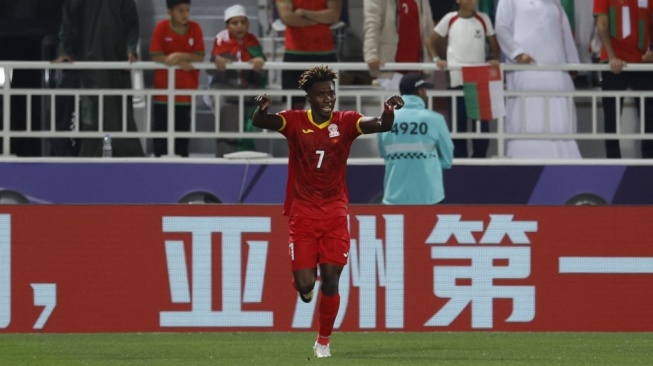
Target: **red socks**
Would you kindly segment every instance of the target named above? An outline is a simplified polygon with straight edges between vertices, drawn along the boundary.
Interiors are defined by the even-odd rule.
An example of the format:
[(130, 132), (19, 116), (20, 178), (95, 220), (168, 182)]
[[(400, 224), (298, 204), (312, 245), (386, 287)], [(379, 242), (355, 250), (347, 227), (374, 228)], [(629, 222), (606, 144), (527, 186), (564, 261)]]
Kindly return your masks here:
[(321, 293), (318, 311), (319, 311), (319, 328), (317, 342), (322, 345), (329, 345), (330, 337), (333, 331), (334, 324), (338, 313), (340, 302), (340, 295), (338, 294), (332, 296), (328, 296)]

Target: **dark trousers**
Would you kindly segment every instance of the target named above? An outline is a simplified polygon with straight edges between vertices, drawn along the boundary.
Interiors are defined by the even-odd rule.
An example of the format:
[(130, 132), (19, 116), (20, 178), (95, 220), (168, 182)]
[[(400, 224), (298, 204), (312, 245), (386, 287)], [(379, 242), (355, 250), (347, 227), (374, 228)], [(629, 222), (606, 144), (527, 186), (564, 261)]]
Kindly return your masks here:
[[(630, 89), (635, 90), (647, 91), (653, 89), (653, 72), (623, 72), (616, 74), (605, 70), (602, 74), (602, 90), (607, 91), (617, 91)], [(602, 97), (602, 105), (604, 113), (604, 133), (616, 133), (617, 110), (616, 109), (616, 97)], [(653, 133), (653, 98), (644, 98), (644, 133)], [(605, 141), (606, 153), (606, 158), (621, 158), (619, 140), (615, 139), (609, 139)], [(641, 145), (641, 152), (642, 158), (653, 158), (653, 140), (642, 140)], [(635, 104), (638, 112), (638, 116), (641, 116), (640, 101), (637, 97)], [(621, 114), (623, 107), (623, 98), (620, 98), (620, 104), (621, 108), (618, 113)]]
[[(175, 105), (174, 109), (175, 113), (174, 119), (175, 131), (190, 131), (191, 115), (191, 105)], [(153, 116), (152, 131), (157, 132), (163, 132), (167, 131), (167, 118), (168, 114), (167, 109), (167, 104), (154, 103)], [(175, 150), (174, 154), (183, 157), (188, 157), (189, 153), (189, 138), (175, 138), (174, 142)], [(157, 157), (168, 154), (167, 139), (159, 139), (153, 139), (154, 154)]]
[[(58, 131), (69, 131), (74, 130), (75, 116), (75, 97), (71, 95), (62, 95), (54, 97), (56, 118), (55, 119), (55, 129)], [(80, 140), (71, 138), (49, 138), (51, 156), (78, 156), (80, 148)], [(80, 87), (78, 73), (76, 70), (63, 70), (59, 81), (57, 87), (64, 89), (75, 89)]]
[[(468, 120), (464, 98), (465, 97), (456, 97), (456, 103), (455, 107), (457, 112), (456, 125), (457, 132), (468, 132)], [(489, 143), (489, 139), (472, 139), (472, 158), (486, 158)], [(454, 139), (454, 158), (468, 158), (467, 139)], [(482, 133), (486, 133), (489, 132), (489, 121), (481, 121), (480, 124)], [(472, 121), (472, 127), (469, 131), (476, 132), (476, 121)], [(453, 88), (461, 91), (462, 87)], [(452, 104), (452, 110), (455, 108)]]

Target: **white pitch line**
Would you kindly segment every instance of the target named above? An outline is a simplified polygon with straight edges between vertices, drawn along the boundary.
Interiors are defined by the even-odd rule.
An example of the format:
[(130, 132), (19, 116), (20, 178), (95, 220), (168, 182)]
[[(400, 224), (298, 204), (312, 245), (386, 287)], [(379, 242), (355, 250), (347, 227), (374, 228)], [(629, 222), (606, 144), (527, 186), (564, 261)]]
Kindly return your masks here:
[(559, 257), (559, 273), (576, 273), (599, 274), (653, 274), (653, 257)]

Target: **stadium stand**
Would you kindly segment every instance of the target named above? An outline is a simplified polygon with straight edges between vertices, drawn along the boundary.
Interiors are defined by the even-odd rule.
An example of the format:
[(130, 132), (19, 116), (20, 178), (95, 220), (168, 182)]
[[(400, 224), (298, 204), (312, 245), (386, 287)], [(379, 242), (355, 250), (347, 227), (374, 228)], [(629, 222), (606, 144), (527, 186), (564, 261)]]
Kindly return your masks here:
[[(0, 83), (4, 79), (1, 94), (4, 101), (2, 133), (0, 142), (16, 141), (20, 139), (38, 140), (43, 147), (41, 156), (49, 156), (48, 142), (52, 137), (71, 138), (84, 136), (77, 131), (54, 131), (56, 109), (52, 100), (54, 95), (67, 95), (78, 96), (91, 91), (52, 88), (53, 82), (49, 79), (61, 69), (70, 68), (70, 65), (53, 65), (46, 62), (39, 63), (0, 61)], [(267, 91), (276, 100), (273, 109), (280, 110), (288, 107), (281, 102), (282, 97), (291, 93), (302, 95), (300, 91), (288, 91), (282, 92), (274, 75), (281, 70), (298, 66), (282, 64), (273, 56), (280, 53), (278, 40), (283, 29), (273, 25), (275, 18), (268, 0), (240, 1), (251, 15), (250, 28), (252, 32), (259, 35), (270, 62), (266, 65), (271, 79)], [(578, 114), (578, 133), (559, 138), (572, 138), (578, 140), (583, 158), (604, 158), (602, 143), (606, 136), (602, 134), (601, 91), (591, 83), (578, 88), (572, 95)], [(215, 132), (219, 119), (203, 101), (203, 97), (207, 95), (208, 74), (202, 72), (201, 85), (195, 97), (193, 128), (189, 135), (192, 140), (191, 147), (191, 156), (202, 157), (214, 156), (214, 141), (217, 136), (235, 138), (245, 137), (244, 133), (236, 132), (226, 136)], [(122, 94), (129, 93), (136, 97), (136, 114), (139, 124), (139, 132), (133, 133), (147, 143), (154, 135), (149, 130), (151, 88), (153, 71), (157, 66), (147, 60), (130, 65), (88, 65), (76, 64), (76, 67), (96, 67), (131, 68), (134, 73), (134, 90), (117, 92)], [(625, 158), (639, 158), (639, 145), (641, 138), (651, 138), (641, 133), (641, 124), (643, 119), (637, 120), (635, 106), (646, 94), (623, 92), (614, 94), (627, 97), (618, 132)], [(355, 109), (367, 114), (378, 113), (381, 99), (387, 94), (372, 85), (346, 85), (337, 84), (340, 109)], [(224, 27), (222, 15), (227, 2), (217, 4), (209, 0), (193, 0), (192, 17), (203, 26), (207, 51), (211, 49), (214, 34)], [(347, 27), (336, 26), (335, 35), (342, 40), (342, 51), (348, 61), (333, 65), (342, 73), (353, 72), (366, 73), (367, 69), (362, 61), (357, 62), (356, 55), (351, 49), (360, 39), (362, 24), (353, 24)], [(137, 0), (141, 24), (141, 59), (148, 60), (146, 53), (154, 24), (166, 15), (165, 2), (150, 0)], [(278, 157), (286, 157), (285, 143), (277, 134), (261, 132), (245, 135), (256, 140), (257, 150)], [(44, 88), (18, 89), (10, 86), (11, 75), (23, 70), (40, 70), (44, 80)], [(504, 158), (502, 142), (511, 137), (502, 132), (502, 119), (493, 122), (490, 135), (491, 141), (489, 156)], [(374, 139), (363, 138), (354, 145), (351, 157), (356, 158), (379, 158)], [(603, 67), (595, 64), (565, 65), (564, 70), (574, 70), (583, 73), (595, 73)], [(347, 18), (358, 19), (362, 17), (362, 1), (349, 1)], [(24, 121), (33, 121), (20, 128), (11, 127), (10, 116), (17, 116)], [(30, 96), (24, 106), (16, 107), (8, 102), (17, 96)], [(441, 90), (429, 91), (432, 97), (451, 97), (454, 92)], [(0, 152), (4, 157), (17, 153), (5, 143)], [(236, 91), (240, 98), (252, 98), (257, 91)], [(414, 67), (430, 72), (435, 69), (433, 65), (419, 64)], [(453, 130), (454, 137), (475, 138), (474, 132), (463, 135)], [(208, 61), (196, 67), (205, 70), (213, 67)], [(155, 137), (171, 137), (172, 133), (164, 133)], [(246, 65), (231, 65), (230, 68), (246, 68)], [(111, 93), (111, 91), (96, 90), (92, 93)], [(129, 136), (127, 132), (119, 134), (116, 138)], [(146, 153), (151, 152), (151, 146), (146, 144)], [(398, 65), (386, 65), (390, 70)], [(637, 66), (629, 69), (636, 72)]]

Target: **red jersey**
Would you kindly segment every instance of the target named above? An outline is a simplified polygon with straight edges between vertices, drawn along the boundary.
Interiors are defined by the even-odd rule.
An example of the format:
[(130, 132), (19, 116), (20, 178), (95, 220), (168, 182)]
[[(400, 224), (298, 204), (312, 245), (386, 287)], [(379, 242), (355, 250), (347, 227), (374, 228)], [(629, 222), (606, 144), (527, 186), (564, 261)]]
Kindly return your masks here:
[[(261, 46), (256, 36), (251, 33), (247, 33), (242, 40), (238, 40), (232, 37), (231, 33), (226, 29), (219, 32), (216, 36), (213, 45), (212, 56), (219, 56), (234, 61), (240, 61), (247, 62), (254, 58), (259, 57), (265, 59)], [(229, 70), (224, 73), (226, 79), (236, 78), (240, 78), (240, 84), (243, 88), (252, 87), (258, 87), (261, 82), (261, 74), (251, 70)]]
[[(651, 32), (650, 25), (650, 18), (653, 11), (653, 0), (594, 0), (594, 7), (593, 12), (595, 15), (602, 14), (608, 15), (611, 44), (616, 56), (624, 61), (634, 63), (641, 63), (643, 54), (649, 49)], [(608, 57), (604, 47), (601, 50), (601, 60), (606, 61)]]
[[(172, 27), (170, 20), (162, 20), (156, 26), (154, 30), (150, 46), (150, 55), (168, 55), (175, 52), (192, 53), (203, 55), (205, 50), (202, 31), (198, 23), (191, 21), (190, 20), (185, 30), (180, 31)], [(180, 70), (175, 70), (175, 89), (198, 89), (199, 83), (199, 70), (186, 71)], [(155, 89), (166, 89), (168, 85), (167, 80), (167, 70), (161, 69), (155, 70), (154, 85)], [(182, 104), (191, 104), (191, 96), (176, 95), (175, 103)], [(157, 95), (154, 98), (155, 102), (167, 103), (167, 96)]]
[(398, 62), (410, 62), (418, 63), (422, 61), (422, 43), (413, 41), (421, 38), (420, 21), (420, 16), (417, 3), (413, 0), (401, 0), (398, 5), (398, 31), (399, 39), (395, 61)]
[(247, 33), (242, 40), (238, 40), (232, 37), (228, 30), (223, 30), (216, 35), (213, 46), (212, 55), (224, 57), (234, 61), (248, 61), (255, 57), (265, 58), (260, 44), (256, 36), (251, 33)]
[[(287, 26), (285, 33), (285, 52), (302, 54), (313, 53), (322, 54), (334, 52), (335, 47), (331, 30), (329, 25), (320, 23), (315, 25), (304, 27), (295, 27)], [(315, 11), (323, 10), (327, 9), (327, 4), (328, 0), (292, 0), (293, 8), (298, 10), (298, 8)], [(278, 2), (286, 2), (289, 0), (275, 0)]]
[(354, 111), (334, 111), (330, 120), (319, 124), (315, 123), (312, 119), (311, 111), (297, 110), (287, 110), (279, 113), (284, 122), (279, 132), (287, 138), (289, 147), (288, 181), (284, 206), (284, 215), (292, 216), (323, 217), (346, 216), (349, 200), (346, 181), (346, 166), (352, 142), (362, 134), (359, 124), (363, 115)]

